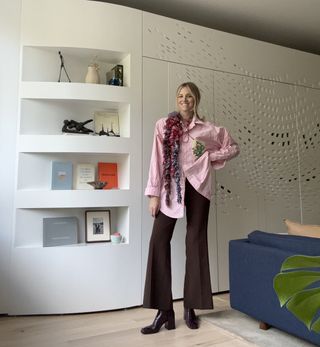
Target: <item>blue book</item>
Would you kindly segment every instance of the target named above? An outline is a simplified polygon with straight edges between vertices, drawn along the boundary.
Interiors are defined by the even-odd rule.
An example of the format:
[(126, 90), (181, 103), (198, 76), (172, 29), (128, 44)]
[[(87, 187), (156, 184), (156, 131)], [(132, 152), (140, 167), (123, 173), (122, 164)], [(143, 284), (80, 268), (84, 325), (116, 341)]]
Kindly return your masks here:
[(72, 162), (70, 161), (61, 162), (59, 161), (52, 161), (52, 174), (51, 189), (54, 190), (70, 190), (72, 189), (73, 177)]

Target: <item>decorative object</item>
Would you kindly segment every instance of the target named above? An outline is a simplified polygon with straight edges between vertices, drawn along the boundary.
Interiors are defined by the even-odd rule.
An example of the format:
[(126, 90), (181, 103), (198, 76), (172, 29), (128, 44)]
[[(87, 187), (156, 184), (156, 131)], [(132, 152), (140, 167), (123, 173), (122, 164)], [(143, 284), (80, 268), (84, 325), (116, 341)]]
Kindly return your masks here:
[(320, 238), (320, 225), (316, 225), (302, 224), (295, 222), (293, 222), (287, 219), (284, 219), (284, 222), (287, 228), (288, 233), (292, 235), (296, 235), (303, 236)]
[(86, 241), (87, 243), (94, 242), (106, 242), (110, 241), (110, 235), (111, 223), (110, 210), (89, 210), (85, 212), (85, 221), (86, 229), (85, 227)]
[(99, 70), (99, 66), (97, 63), (93, 63), (88, 66), (88, 68), (87, 73), (85, 78), (85, 82), (88, 83), (99, 84), (100, 82)]
[(61, 82), (61, 76), (62, 70), (64, 71), (68, 80), (68, 82), (72, 82), (71, 81), (65, 67), (64, 61), (64, 57), (62, 55), (61, 51), (58, 52), (60, 59), (60, 70), (59, 75), (58, 82)]
[(108, 182), (107, 186), (104, 187), (104, 189), (117, 189), (118, 187), (117, 163), (98, 162), (98, 180), (106, 182)]
[(195, 139), (192, 142), (192, 149), (194, 156), (198, 159), (203, 154), (205, 150), (205, 146), (203, 142), (199, 140)]
[(94, 114), (94, 125), (95, 133), (100, 134), (98, 135), (114, 136), (118, 137), (120, 136), (119, 127), (119, 118), (118, 113), (114, 112), (100, 111), (95, 111)]
[(94, 189), (100, 190), (104, 188), (107, 184), (107, 182), (101, 181), (90, 181), (92, 182), (88, 182), (86, 183), (94, 187)]
[(117, 244), (121, 243), (122, 239), (122, 235), (118, 232), (116, 232), (112, 234), (111, 237), (111, 241), (113, 244)]
[(111, 70), (107, 72), (106, 77), (107, 84), (111, 85), (122, 86), (123, 86), (123, 65), (115, 65)]
[(64, 133), (81, 134), (86, 134), (93, 133), (93, 130), (86, 128), (85, 125), (93, 121), (93, 119), (89, 119), (89, 120), (83, 122), (79, 122), (72, 120), (64, 120), (64, 124), (62, 128), (62, 132)]
[(76, 167), (76, 177), (75, 182), (76, 180), (75, 188), (77, 189), (81, 189), (85, 190), (94, 189), (93, 185), (88, 185), (88, 182), (91, 182), (95, 180), (95, 165), (91, 164), (83, 163), (85, 164), (77, 164)]
[(55, 217), (53, 218), (43, 218), (43, 247), (61, 246), (65, 245), (74, 244), (78, 244), (78, 219), (75, 217)]
[(164, 186), (166, 193), (166, 205), (170, 206), (171, 184), (172, 178), (173, 176), (176, 184), (177, 198), (177, 202), (181, 204), (182, 198), (180, 182), (180, 177), (179, 158), (178, 158), (180, 146), (180, 138), (183, 132), (182, 128), (182, 124), (181, 117), (178, 112), (173, 112), (168, 115), (166, 120), (165, 127), (163, 143), (163, 177), (165, 178), (165, 182)]
[[(309, 330), (320, 334), (320, 319), (317, 313), (320, 309), (320, 289), (319, 285), (320, 277), (320, 256), (309, 256), (295, 255), (285, 259), (281, 266), (280, 273), (274, 277), (274, 288), (279, 300), (281, 307), (286, 306), (287, 309), (296, 316), (296, 318), (303, 322)], [(318, 282), (317, 286), (311, 288), (309, 287), (317, 283)]]
[(71, 190), (72, 188), (73, 174), (73, 169), (72, 162), (70, 161), (52, 161), (51, 166), (52, 164), (51, 190)]

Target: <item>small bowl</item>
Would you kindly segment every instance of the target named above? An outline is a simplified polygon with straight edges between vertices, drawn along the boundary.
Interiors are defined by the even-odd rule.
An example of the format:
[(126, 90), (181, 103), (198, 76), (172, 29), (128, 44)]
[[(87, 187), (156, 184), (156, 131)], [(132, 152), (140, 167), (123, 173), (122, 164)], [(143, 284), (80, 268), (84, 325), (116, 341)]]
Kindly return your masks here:
[(117, 244), (121, 243), (122, 239), (122, 236), (120, 235), (111, 235), (111, 241), (113, 244)]
[(93, 182), (88, 182), (86, 183), (94, 187), (94, 189), (103, 189), (107, 184), (107, 182), (99, 181), (91, 181)]

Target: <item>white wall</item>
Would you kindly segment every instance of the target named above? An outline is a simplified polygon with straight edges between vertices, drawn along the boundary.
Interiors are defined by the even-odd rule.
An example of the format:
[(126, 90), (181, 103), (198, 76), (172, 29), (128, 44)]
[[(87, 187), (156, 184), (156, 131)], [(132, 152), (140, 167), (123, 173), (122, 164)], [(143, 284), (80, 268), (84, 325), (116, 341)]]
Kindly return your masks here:
[(0, 181), (0, 285), (0, 313), (7, 312), (7, 297), (8, 273), (10, 257), (10, 248), (12, 232), (13, 214), (13, 197), (14, 185), (16, 133), (18, 105), (18, 86), (19, 66), (20, 32), (20, 18), (21, 0), (1, 0), (0, 23), (0, 44), (1, 48), (0, 63), (0, 156), (1, 160)]

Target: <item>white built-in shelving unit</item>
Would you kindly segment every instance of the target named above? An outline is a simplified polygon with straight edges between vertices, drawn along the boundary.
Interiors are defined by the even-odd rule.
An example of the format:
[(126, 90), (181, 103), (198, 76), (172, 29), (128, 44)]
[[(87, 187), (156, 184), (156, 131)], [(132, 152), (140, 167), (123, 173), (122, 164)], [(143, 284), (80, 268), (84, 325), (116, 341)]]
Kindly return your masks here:
[[(15, 211), (15, 229), (13, 241), (13, 279), (11, 296), (15, 299), (10, 308), (11, 314), (31, 314), (62, 313), (105, 310), (141, 304), (141, 265), (140, 261), (141, 233), (140, 209), (141, 203), (141, 148), (141, 16), (140, 12), (112, 5), (76, 0), (54, 3), (50, 1), (27, 0), (23, 2), (22, 17), (21, 72), (19, 107), (20, 111), (17, 152), (17, 169)], [(115, 162), (118, 166), (118, 177), (119, 189), (105, 190), (51, 190), (51, 165), (53, 160), (70, 161), (75, 165), (82, 163)], [(63, 121), (72, 119), (81, 122), (92, 119), (95, 111), (117, 112), (119, 116), (120, 137), (68, 134), (62, 133)], [(79, 222), (79, 244), (57, 247), (43, 247), (42, 225), (44, 217), (63, 217), (76, 216)], [(107, 209), (111, 211), (111, 233), (119, 231), (125, 240), (119, 245), (108, 243), (85, 243), (85, 211)], [(123, 86), (106, 85), (106, 72), (117, 64), (123, 65), (124, 73)], [(100, 84), (84, 83), (88, 65), (93, 61), (99, 65)], [(63, 70), (58, 83), (60, 64), (59, 51), (61, 51), (70, 81), (69, 83)], [(134, 24), (134, 31), (128, 25), (116, 25), (119, 17)], [(105, 25), (99, 25), (98, 18), (103, 18)], [(59, 6), (63, 9), (62, 13), (55, 12)], [(128, 280), (130, 284), (130, 292), (126, 291)], [(86, 126), (93, 127), (93, 121)]]

